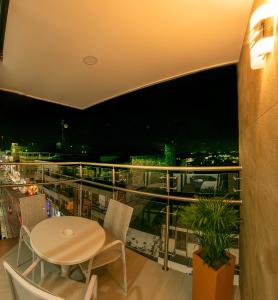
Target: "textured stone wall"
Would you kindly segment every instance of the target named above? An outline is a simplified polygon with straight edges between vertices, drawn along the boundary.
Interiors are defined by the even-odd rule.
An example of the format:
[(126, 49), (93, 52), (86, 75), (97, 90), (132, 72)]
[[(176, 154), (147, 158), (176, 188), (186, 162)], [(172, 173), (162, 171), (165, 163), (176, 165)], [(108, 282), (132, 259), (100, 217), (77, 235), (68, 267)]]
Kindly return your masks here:
[[(242, 300), (273, 300), (278, 299), (278, 39), (276, 39), (274, 52), (267, 57), (265, 68), (260, 70), (251, 70), (250, 63), (248, 36), (247, 32), (243, 46), (238, 69), (239, 118), (239, 131), (240, 159), (243, 169), (241, 175), (242, 179), (241, 186), (242, 191), (241, 196), (243, 203), (241, 211), (242, 221), (240, 240), (240, 261), (241, 269), (240, 284)], [(254, 0), (253, 12), (264, 1)]]

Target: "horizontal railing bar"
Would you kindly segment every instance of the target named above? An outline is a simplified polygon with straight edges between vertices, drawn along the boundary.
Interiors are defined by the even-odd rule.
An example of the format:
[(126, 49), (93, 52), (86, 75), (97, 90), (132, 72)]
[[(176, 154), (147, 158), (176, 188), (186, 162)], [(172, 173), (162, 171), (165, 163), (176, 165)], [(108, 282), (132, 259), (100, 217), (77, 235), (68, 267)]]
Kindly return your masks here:
[[(115, 164), (104, 163), (86, 162), (51, 162), (38, 161), (34, 162), (1, 162), (0, 165), (22, 165), (41, 166), (45, 165), (70, 166), (91, 166), (100, 167), (115, 168), (138, 169), (145, 170), (180, 171), (239, 171), (243, 168), (240, 166), (212, 166), (202, 167), (198, 166), (194, 167), (190, 167), (164, 166), (141, 166), (137, 165)], [(195, 202), (199, 200), (192, 197), (187, 197), (167, 195), (160, 194), (141, 191), (119, 187), (87, 180), (77, 178), (75, 179), (69, 179), (46, 182), (35, 183), (9, 184), (0, 185), (0, 187), (15, 187), (35, 185), (40, 185), (57, 184), (73, 182), (84, 182), (98, 186), (116, 190), (123, 191), (140, 195), (152, 197), (158, 197), (162, 199), (169, 200), (185, 202)], [(240, 204), (243, 202), (240, 200), (224, 200), (227, 202), (233, 204)]]
[(2, 162), (1, 161), (0, 166), (3, 165), (35, 165), (41, 166), (42, 165), (79, 165), (83, 163), (79, 162), (47, 162), (41, 161), (43, 162)]
[(50, 154), (54, 154), (51, 156), (55, 156), (54, 155), (59, 153), (47, 152), (39, 152), (35, 151), (31, 152), (27, 151), (29, 152), (20, 151), (19, 154), (19, 155), (23, 156), (27, 156), (32, 154), (36, 154), (41, 155), (45, 154), (49, 155)]
[[(174, 196), (168, 195), (159, 194), (155, 193), (145, 192), (136, 190), (128, 189), (120, 187), (104, 184), (91, 181), (87, 180), (83, 180), (81, 181), (87, 183), (102, 187), (108, 188), (112, 190), (114, 189), (115, 190), (123, 191), (140, 195), (152, 197), (157, 197), (166, 200), (178, 201), (185, 202), (189, 202), (191, 203), (196, 202), (199, 200), (197, 198), (189, 197)], [(232, 204), (238, 204), (238, 205), (242, 204), (242, 200), (228, 200), (222, 199), (225, 201), (224, 202)]]
[[(197, 198), (189, 197), (166, 195), (155, 193), (146, 192), (130, 189), (104, 184), (91, 181), (87, 180), (75, 179), (66, 179), (68, 180), (63, 180), (47, 182), (43, 182), (15, 184), (2, 184), (1, 183), (0, 188), (18, 187), (27, 186), (37, 185), (39, 186), (44, 185), (48, 185), (75, 182), (82, 182), (90, 184), (97, 186), (116, 190), (123, 191), (140, 195), (152, 197), (157, 197), (166, 200), (179, 201), (184, 202), (188, 202), (193, 203), (198, 201), (198, 199)], [(228, 200), (222, 199), (226, 202), (232, 204), (238, 204), (238, 205), (242, 204), (242, 200)]]
[(242, 166), (217, 166), (213, 167), (209, 166), (204, 167), (200, 166), (192, 167), (178, 166), (180, 167), (174, 166), (143, 166), (135, 165), (115, 164), (110, 164), (94, 163), (82, 162), (82, 165), (86, 165), (103, 167), (120, 168), (141, 169), (155, 170), (176, 171), (238, 171), (242, 170)]
[(139, 169), (148, 170), (183, 171), (238, 171), (243, 170), (241, 166), (200, 166), (193, 167), (179, 166), (143, 166), (135, 165), (115, 164), (99, 163), (91, 162), (93, 163), (87, 162), (47, 162), (41, 161), (43, 162), (1, 162), (0, 165), (36, 165), (40, 165), (38, 166), (45, 165), (77, 165), (90, 166), (103, 167), (118, 168)]
[(56, 184), (72, 182), (77, 182), (82, 181), (79, 179), (70, 179), (66, 180), (55, 181), (47, 182), (39, 182), (29, 183), (11, 184), (0, 184), (0, 188), (5, 188), (12, 187), (10, 188), (17, 187), (28, 186), (39, 185), (37, 186), (43, 185), (47, 185)]

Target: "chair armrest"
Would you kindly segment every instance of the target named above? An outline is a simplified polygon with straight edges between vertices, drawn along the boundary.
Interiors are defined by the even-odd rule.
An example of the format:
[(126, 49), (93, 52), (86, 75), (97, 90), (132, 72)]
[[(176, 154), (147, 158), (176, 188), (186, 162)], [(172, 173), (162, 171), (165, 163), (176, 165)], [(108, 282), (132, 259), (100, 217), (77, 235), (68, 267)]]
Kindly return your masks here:
[(119, 244), (122, 246), (124, 246), (124, 243), (120, 240), (117, 240), (113, 241), (110, 243), (106, 245), (102, 248), (100, 250), (98, 253), (99, 254), (116, 245)]
[(24, 230), (27, 234), (29, 237), (31, 233), (30, 231), (25, 225), (21, 225), (21, 230)]
[(31, 273), (41, 260), (42, 259), (38, 258), (37, 259), (21, 274), (25, 277), (26, 277)]
[(84, 299), (85, 300), (92, 300), (90, 299), (96, 300), (97, 298), (97, 276), (95, 275), (94, 274), (91, 278), (87, 288), (86, 293)]

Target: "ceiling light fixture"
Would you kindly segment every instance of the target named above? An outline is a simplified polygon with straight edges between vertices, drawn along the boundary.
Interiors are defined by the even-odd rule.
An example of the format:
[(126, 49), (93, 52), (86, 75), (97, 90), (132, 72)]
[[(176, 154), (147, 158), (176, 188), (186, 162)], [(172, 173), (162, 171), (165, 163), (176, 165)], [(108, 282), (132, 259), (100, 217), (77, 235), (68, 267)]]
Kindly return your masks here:
[(253, 13), (250, 19), (250, 27), (249, 40), (250, 50), (251, 68), (255, 70), (256, 69), (260, 69), (264, 67), (266, 59), (266, 55), (272, 52), (274, 48), (276, 35), (276, 30), (278, 10), (278, 2), (276, 1), (274, 2), (269, 2), (262, 5)]
[(97, 64), (98, 60), (97, 57), (93, 56), (85, 56), (83, 59), (83, 63), (87, 65), (93, 65)]

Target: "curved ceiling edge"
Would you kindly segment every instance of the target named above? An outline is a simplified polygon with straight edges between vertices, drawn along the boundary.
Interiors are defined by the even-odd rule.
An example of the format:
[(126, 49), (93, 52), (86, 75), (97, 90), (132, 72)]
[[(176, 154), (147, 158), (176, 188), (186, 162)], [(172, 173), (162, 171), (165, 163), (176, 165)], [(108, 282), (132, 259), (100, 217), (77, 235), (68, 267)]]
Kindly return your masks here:
[(84, 110), (106, 101), (116, 98), (120, 96), (146, 88), (154, 85), (169, 81), (193, 74), (204, 71), (216, 68), (230, 65), (238, 63), (238, 60), (233, 60), (235, 61), (231, 61), (206, 67), (192, 70), (187, 72), (176, 75), (171, 76), (163, 79), (140, 86), (136, 87), (132, 89), (126, 90), (120, 93), (112, 95), (111, 97), (99, 100), (93, 104), (88, 106), (80, 107), (69, 105), (62, 103), (57, 100), (49, 99), (29, 94), (28, 94), (15, 90), (3, 88), (0, 87), (1, 92), (2, 91), (9, 92), (24, 96), (29, 97), (36, 100), (44, 101), (64, 106), (81, 110)]
[(87, 106), (80, 108), (80, 109), (84, 110), (106, 101), (111, 100), (120, 96), (146, 88), (150, 87), (151, 86), (169, 81), (193, 74), (204, 71), (225, 66), (228, 66), (233, 64), (237, 64), (239, 60), (235, 60), (231, 61), (214, 65), (196, 69), (183, 73), (176, 75), (171, 76), (160, 80), (156, 81), (140, 86), (136, 87), (137, 88), (127, 90), (121, 93), (115, 94), (112, 96), (108, 98), (106, 98), (95, 103), (93, 105)]

